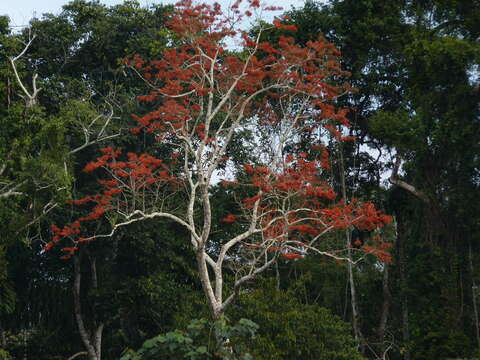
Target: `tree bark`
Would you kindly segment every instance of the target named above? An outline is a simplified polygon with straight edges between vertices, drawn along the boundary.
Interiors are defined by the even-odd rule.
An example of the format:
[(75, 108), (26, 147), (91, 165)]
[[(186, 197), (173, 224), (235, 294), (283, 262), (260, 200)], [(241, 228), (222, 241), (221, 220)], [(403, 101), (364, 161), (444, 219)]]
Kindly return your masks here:
[[(85, 325), (81, 305), (81, 253), (76, 254), (74, 257), (74, 284), (73, 288), (74, 306), (75, 317), (82, 341), (87, 351), (90, 360), (101, 360), (101, 341), (103, 328), (103, 324), (100, 324), (91, 336)], [(96, 269), (92, 262), (92, 279), (96, 280)]]
[(212, 317), (215, 321), (219, 319), (222, 313), (221, 311), (221, 307), (217, 301), (212, 286), (205, 257), (206, 257), (203, 247), (198, 249), (196, 255), (198, 268), (200, 279), (208, 304)]
[(430, 202), (429, 198), (422, 192), (417, 189), (413, 186), (398, 178), (398, 172), (402, 163), (402, 159), (401, 155), (397, 154), (393, 170), (389, 180), (390, 183), (398, 186), (409, 192), (427, 204), (431, 203)]
[(400, 283), (401, 297), (402, 319), (402, 330), (403, 344), (405, 349), (404, 352), (404, 360), (410, 360), (411, 357), (409, 348), (410, 344), (409, 319), (408, 312), (407, 280), (406, 273), (406, 258), (405, 251), (406, 231), (406, 227), (404, 221), (398, 216), (397, 233), (397, 245), (398, 257), (399, 271)]
[[(351, 230), (347, 228), (345, 233), (346, 235), (346, 243), (348, 262), (347, 262), (350, 293), (352, 312), (352, 325), (353, 327), (355, 340), (360, 344), (360, 353), (365, 354), (365, 343), (360, 324), (360, 313), (357, 300), (355, 283), (354, 279), (352, 259), (351, 236)], [(342, 198), (345, 203), (347, 203), (347, 196), (345, 176), (345, 170), (342, 146), (340, 142), (339, 147), (339, 158), (340, 178), (342, 193)]]
[[(348, 260), (348, 271), (350, 290), (351, 299), (352, 315), (352, 324), (355, 338), (360, 345), (360, 351), (363, 355), (365, 352), (365, 347), (363, 335), (361, 331), (360, 320), (360, 314), (358, 306), (357, 298), (356, 293), (356, 288), (353, 273), (353, 267), (352, 263)], [(350, 233), (347, 234), (348, 257), (351, 261), (351, 256), (350, 237)]]
[(391, 299), (391, 294), (389, 288), (389, 265), (386, 263), (384, 263), (384, 273), (382, 286), (383, 298), (383, 302), (381, 316), (379, 325), (378, 330), (378, 336), (380, 344), (380, 347), (382, 354), (385, 352), (385, 335), (390, 311)]

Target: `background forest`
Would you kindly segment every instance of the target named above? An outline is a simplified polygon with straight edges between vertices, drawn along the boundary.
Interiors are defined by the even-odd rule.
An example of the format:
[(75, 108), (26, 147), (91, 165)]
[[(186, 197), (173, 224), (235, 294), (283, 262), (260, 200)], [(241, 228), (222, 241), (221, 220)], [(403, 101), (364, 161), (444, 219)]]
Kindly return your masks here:
[[(391, 263), (370, 255), (354, 265), (317, 254), (296, 258), (282, 258), (243, 290), (218, 322), (211, 322), (187, 231), (169, 220), (139, 222), (123, 228), (112, 237), (87, 243), (72, 259), (63, 259), (61, 246), (44, 251), (54, 234), (51, 225), (71, 223), (81, 212), (70, 201), (98, 191), (98, 178), (81, 170), (108, 145), (134, 152), (157, 145), (146, 135), (131, 134), (132, 114), (146, 113), (150, 106), (136, 97), (146, 92), (145, 81), (124, 61), (137, 54), (147, 61), (161, 58), (163, 52), (182, 43), (166, 25), (173, 6), (153, 5), (147, 9), (132, 0), (110, 8), (97, 2), (76, 0), (66, 4), (58, 15), (46, 14), (31, 20), (29, 28), (17, 33), (10, 28), (8, 16), (0, 16), (0, 314), (0, 359), (181, 359), (407, 359), (479, 358), (480, 254), (480, 2), (476, 0), (334, 0), (324, 3), (306, 2), (303, 7), (286, 9), (285, 23), (296, 25), (296, 33), (277, 26), (261, 33), (262, 40), (272, 42), (287, 34), (303, 45), (321, 34), (341, 51), (341, 68), (351, 73), (349, 81), (355, 91), (338, 98), (339, 106), (349, 109), (350, 134), (356, 141), (326, 144), (331, 162), (329, 181), (336, 192), (365, 201), (371, 201), (394, 221), (371, 234), (353, 229), (328, 234), (327, 241), (352, 241), (353, 248), (372, 243), (377, 234), (390, 243)], [(237, 224), (220, 220), (237, 206), (235, 197), (220, 184), (212, 187), (213, 240), (221, 245), (224, 234), (235, 233)], [(249, 160), (249, 151), (236, 141), (227, 152), (235, 167)], [(101, 340), (93, 355), (79, 332), (77, 308), (83, 308), (83, 326), (94, 344), (100, 333)], [(249, 29), (251, 34), (258, 34), (258, 24)], [(230, 50), (237, 57), (245, 56), (240, 50)], [(356, 251), (349, 258), (364, 257)]]

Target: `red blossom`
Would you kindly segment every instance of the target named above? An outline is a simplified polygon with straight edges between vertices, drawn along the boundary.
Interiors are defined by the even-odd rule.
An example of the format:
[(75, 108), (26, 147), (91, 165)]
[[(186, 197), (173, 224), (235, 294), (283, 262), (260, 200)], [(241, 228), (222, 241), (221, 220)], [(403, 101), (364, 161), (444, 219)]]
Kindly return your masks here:
[(277, 28), (285, 30), (290, 31), (296, 32), (298, 30), (296, 26), (294, 25), (290, 25), (282, 24), (278, 19), (274, 19), (273, 22), (274, 26)]
[(232, 214), (230, 214), (224, 218), (223, 217), (220, 221), (227, 223), (231, 223), (235, 222), (236, 218), (236, 216)]
[[(52, 227), (52, 241), (45, 246), (46, 251), (60, 241), (69, 241), (75, 245), (63, 249), (70, 255), (84, 242), (94, 239), (84, 233), (89, 227), (86, 223), (99, 221), (112, 212), (117, 212), (119, 217), (132, 214), (134, 210), (157, 211), (171, 201), (172, 191), (185, 190), (209, 171), (224, 170), (228, 148), (221, 148), (240, 127), (235, 128), (236, 118), (273, 133), (291, 121), (293, 134), (289, 140), (294, 146), (285, 147), (275, 161), (254, 154), (239, 172), (239, 179), (222, 181), (222, 185), (236, 185), (226, 190), (241, 198), (236, 191), (244, 186), (245, 193), (256, 194), (239, 200), (246, 218), (255, 211), (260, 232), (244, 248), (253, 251), (279, 251), (284, 259), (297, 259), (303, 257), (298, 248), (321, 241), (312, 240), (324, 232), (348, 228), (355, 224), (359, 229), (372, 230), (387, 224), (392, 219), (377, 210), (373, 204), (354, 201), (348, 204), (335, 200), (337, 195), (327, 180), (321, 178), (330, 167), (329, 153), (324, 145), (316, 143), (310, 146), (296, 142), (296, 138), (312, 139), (313, 135), (327, 133), (338, 141), (355, 141), (354, 136), (342, 136), (350, 126), (346, 110), (338, 107), (337, 97), (350, 90), (349, 85), (338, 81), (349, 74), (341, 69), (339, 51), (323, 38), (300, 45), (292, 37), (280, 36), (278, 41), (260, 42), (245, 31), (231, 29), (231, 24), (261, 8), (260, 0), (248, 0), (248, 10), (240, 11), (241, 0), (237, 0), (230, 8), (232, 14), (224, 15), (219, 4), (195, 4), (190, 0), (181, 0), (176, 6), (167, 24), (171, 32), (183, 42), (181, 46), (163, 51), (159, 59), (147, 61), (136, 55), (124, 62), (135, 68), (152, 87), (136, 98), (151, 110), (133, 116), (132, 134), (142, 133), (142, 141), (149, 138), (173, 147), (167, 151), (172, 155), (159, 159), (147, 154), (128, 153), (122, 156), (121, 151), (110, 147), (102, 147), (100, 156), (85, 165), (84, 173), (101, 169), (100, 192), (69, 203), (75, 205), (91, 205), (90, 211), (70, 225)], [(222, 45), (238, 33), (247, 51), (243, 57), (228, 53)], [(297, 104), (305, 103), (312, 115), (297, 117), (292, 109), (280, 114), (279, 102)], [(365, 246), (362, 250), (388, 260), (388, 244), (375, 239), (375, 247)], [(296, 31), (296, 26), (285, 17), (273, 21), (274, 27), (286, 31)], [(230, 214), (219, 221), (232, 224), (237, 218)], [(218, 105), (217, 114), (207, 115)], [(268, 6), (261, 10), (279, 10)], [(181, 208), (175, 203), (173, 213)]]
[(300, 254), (289, 252), (285, 253), (283, 253), (282, 256), (283, 258), (288, 259), (290, 260), (295, 259), (303, 258), (304, 256)]

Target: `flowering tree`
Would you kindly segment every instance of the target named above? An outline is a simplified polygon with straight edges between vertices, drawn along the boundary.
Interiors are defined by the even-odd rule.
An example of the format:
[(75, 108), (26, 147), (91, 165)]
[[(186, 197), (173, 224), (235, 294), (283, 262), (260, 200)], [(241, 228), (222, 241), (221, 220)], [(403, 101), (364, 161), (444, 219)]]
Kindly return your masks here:
[[(322, 245), (322, 237), (329, 232), (351, 226), (371, 230), (388, 222), (390, 218), (379, 213), (371, 203), (336, 201), (336, 193), (325, 180), (329, 166), (328, 153), (321, 139), (333, 138), (337, 141), (352, 140), (343, 136), (343, 129), (349, 126), (345, 110), (336, 108), (336, 98), (350, 90), (348, 84), (343, 81), (347, 73), (341, 70), (338, 50), (323, 38), (308, 42), (305, 47), (298, 46), (290, 37), (280, 37), (278, 43), (261, 42), (262, 34), (267, 26), (260, 26), (255, 37), (237, 29), (240, 19), (275, 8), (261, 6), (257, 0), (250, 0), (245, 10), (240, 10), (240, 0), (223, 13), (219, 5), (195, 5), (189, 0), (184, 0), (177, 4), (168, 26), (181, 45), (164, 51), (161, 60), (147, 62), (137, 56), (127, 63), (142, 76), (150, 91), (138, 99), (155, 109), (141, 116), (133, 116), (136, 124), (131, 133), (148, 133), (168, 149), (168, 156), (128, 153), (124, 156), (121, 150), (108, 147), (102, 149), (102, 155), (86, 165), (84, 172), (100, 171), (105, 177), (98, 182), (105, 188), (102, 192), (71, 202), (77, 205), (92, 204), (91, 212), (70, 224), (62, 227), (52, 226), (54, 235), (46, 250), (61, 241), (71, 243), (63, 248), (66, 258), (73, 256), (84, 243), (101, 238), (113, 236), (119, 228), (142, 220), (164, 218), (180, 224), (189, 232), (203, 289), (213, 318), (218, 319), (237, 295), (242, 285), (267, 269), (279, 258), (296, 259), (313, 252), (339, 259), (345, 259), (345, 245), (330, 249)], [(218, 183), (221, 170), (229, 171), (228, 179), (222, 182), (230, 192), (240, 198), (238, 210), (215, 220), (212, 215), (212, 186)], [(247, 131), (251, 133), (251, 141), (255, 150), (250, 152), (251, 161), (238, 168), (226, 155), (234, 142), (246, 147), (249, 140), (240, 136)], [(212, 225), (218, 220), (227, 223), (238, 222), (240, 231), (217, 246), (212, 240)], [(85, 223), (99, 221), (103, 218), (109, 218), (111, 230), (104, 234), (85, 234)], [(223, 282), (227, 262), (229, 270), (235, 271), (235, 282), (228, 287)], [(379, 241), (379, 246), (366, 249), (387, 260), (386, 246)], [(295, 30), (295, 25), (286, 25), (276, 18), (272, 25), (290, 32)], [(226, 43), (242, 45), (242, 51), (232, 53), (226, 49)], [(300, 147), (301, 139), (313, 139), (307, 147)]]

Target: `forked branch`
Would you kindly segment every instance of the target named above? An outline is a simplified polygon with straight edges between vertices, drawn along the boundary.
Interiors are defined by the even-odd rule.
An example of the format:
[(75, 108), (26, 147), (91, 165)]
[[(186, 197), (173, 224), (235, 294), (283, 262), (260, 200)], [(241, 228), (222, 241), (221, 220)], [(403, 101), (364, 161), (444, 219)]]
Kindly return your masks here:
[(29, 108), (37, 104), (37, 98), (38, 94), (42, 89), (37, 87), (37, 81), (38, 75), (35, 71), (32, 77), (32, 88), (30, 92), (22, 81), (18, 72), (17, 66), (17, 62), (23, 57), (32, 43), (36, 37), (36, 35), (31, 33), (31, 29), (29, 29), (29, 36), (28, 41), (23, 45), (25, 45), (22, 51), (16, 56), (8, 58), (9, 62), (12, 67), (15, 77), (15, 78), (23, 93), (23, 95), (19, 95), (26, 100), (26, 107)]

